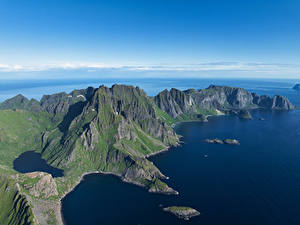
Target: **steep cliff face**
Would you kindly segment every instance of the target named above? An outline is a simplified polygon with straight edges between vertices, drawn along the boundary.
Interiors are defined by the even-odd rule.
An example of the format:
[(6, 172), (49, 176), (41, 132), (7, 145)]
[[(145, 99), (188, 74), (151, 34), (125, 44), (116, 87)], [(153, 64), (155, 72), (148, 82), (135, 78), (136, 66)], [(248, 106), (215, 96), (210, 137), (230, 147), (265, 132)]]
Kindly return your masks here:
[(41, 100), (40, 103), (41, 109), (48, 112), (49, 113), (57, 114), (61, 114), (65, 115), (69, 110), (70, 106), (74, 104), (79, 102), (83, 102), (90, 98), (93, 94), (94, 92), (94, 88), (90, 87), (86, 89), (76, 90), (75, 90), (68, 94), (64, 92), (59, 93), (51, 95), (44, 95)]
[(197, 99), (196, 104), (200, 106), (205, 108), (206, 107), (222, 109), (229, 108), (237, 109), (248, 108), (252, 107), (253, 103), (252, 102), (252, 96), (249, 92), (244, 89), (224, 86), (219, 86), (211, 85), (206, 89), (202, 90), (199, 92), (194, 94)]
[(265, 95), (259, 96), (255, 93), (252, 93), (253, 99), (253, 103), (262, 108), (270, 109), (285, 110), (291, 110), (295, 109), (295, 107), (286, 97), (282, 96), (276, 95), (272, 98), (268, 96)]
[(152, 154), (170, 146), (178, 144), (178, 138), (172, 128), (158, 118), (155, 111), (153, 103), (146, 95), (143, 90), (131, 86), (115, 85), (111, 88), (102, 86), (96, 90), (91, 98), (84, 102), (83, 108), (80, 114), (68, 123), (61, 122), (60, 129), (56, 129), (49, 133), (45, 134), (46, 138), (44, 143), (43, 156), (52, 164), (65, 169), (68, 173), (72, 173), (78, 169), (84, 172), (93, 170), (112, 173), (122, 177), (123, 180), (145, 186), (150, 187), (154, 180), (158, 178), (165, 178), (155, 166), (145, 158), (148, 154)]
[(286, 97), (276, 95), (272, 98), (268, 96), (259, 96), (255, 93), (251, 93), (244, 89), (232, 87), (211, 85), (206, 89), (200, 90), (190, 89), (183, 91), (172, 89), (170, 91), (165, 90), (153, 98), (158, 107), (172, 117), (176, 118), (184, 114), (203, 114), (203, 110), (216, 110), (226, 112), (234, 112), (234, 114), (240, 115), (239, 110), (246, 110), (254, 108), (258, 108), (290, 110), (295, 108)]
[(69, 112), (71, 106), (77, 103), (86, 101), (88, 99), (93, 95), (95, 89), (91, 87), (87, 88), (88, 89), (75, 90), (68, 94), (64, 92), (59, 93), (50, 95), (44, 95), (40, 102), (34, 99), (30, 100), (20, 94), (12, 98), (7, 100), (0, 104), (0, 109), (12, 109), (17, 110), (15, 109), (25, 110), (33, 112), (47, 112), (54, 115), (58, 116), (58, 115), (62, 116)]
[(154, 100), (158, 107), (167, 113), (174, 118), (184, 113), (193, 112), (194, 110), (192, 106), (194, 105), (193, 101), (190, 95), (188, 95), (177, 89), (173, 88), (169, 91), (165, 90), (154, 97)]

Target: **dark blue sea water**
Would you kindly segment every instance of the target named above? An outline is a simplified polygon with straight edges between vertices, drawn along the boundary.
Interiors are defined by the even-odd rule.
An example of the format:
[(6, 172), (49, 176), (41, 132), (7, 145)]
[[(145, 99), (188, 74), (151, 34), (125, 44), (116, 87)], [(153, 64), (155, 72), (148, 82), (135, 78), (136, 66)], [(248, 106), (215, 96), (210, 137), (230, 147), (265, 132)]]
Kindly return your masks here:
[[(62, 208), (64, 219), (67, 225), (115, 225), (119, 224), (138, 225), (175, 225), (179, 224), (210, 225), (300, 225), (300, 111), (282, 112), (276, 112), (257, 110), (252, 112), (253, 120), (242, 120), (233, 116), (211, 117), (208, 123), (195, 122), (191, 123), (181, 123), (176, 127), (176, 131), (183, 136), (184, 144), (165, 153), (150, 158), (164, 174), (170, 177), (166, 182), (181, 193), (177, 196), (168, 196), (148, 193), (142, 188), (121, 182), (117, 177), (95, 174), (86, 176), (84, 180), (69, 194), (64, 198)], [(238, 86), (258, 93), (271, 95), (278, 94), (287, 96), (295, 105), (300, 106), (300, 92), (290, 89), (296, 81), (282, 80), (183, 80), (169, 80), (165, 79), (155, 80), (127, 81), (138, 85), (145, 89), (149, 95), (153, 95), (165, 88), (175, 87), (180, 89), (193, 88), (203, 88), (211, 84)], [(182, 221), (162, 211), (160, 205), (165, 206), (176, 205), (191, 206), (200, 211), (201, 215), (188, 221)], [(202, 142), (207, 138), (235, 138), (240, 140), (241, 146), (219, 145), (214, 145)], [(258, 119), (264, 117), (264, 122)], [(62, 88), (67, 86), (58, 86)]]

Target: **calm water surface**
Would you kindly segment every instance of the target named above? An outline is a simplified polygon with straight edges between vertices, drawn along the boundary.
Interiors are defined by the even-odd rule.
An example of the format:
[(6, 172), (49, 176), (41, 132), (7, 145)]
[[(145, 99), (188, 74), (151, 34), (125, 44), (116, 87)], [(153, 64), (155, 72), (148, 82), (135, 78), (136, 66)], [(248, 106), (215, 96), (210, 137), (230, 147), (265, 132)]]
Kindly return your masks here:
[(30, 172), (39, 171), (50, 173), (53, 177), (62, 177), (63, 175), (63, 170), (53, 167), (47, 164), (45, 160), (41, 158), (41, 154), (33, 151), (29, 151), (22, 153), (19, 157), (14, 160), (13, 164), (13, 168), (17, 171), (21, 173), (26, 173)]

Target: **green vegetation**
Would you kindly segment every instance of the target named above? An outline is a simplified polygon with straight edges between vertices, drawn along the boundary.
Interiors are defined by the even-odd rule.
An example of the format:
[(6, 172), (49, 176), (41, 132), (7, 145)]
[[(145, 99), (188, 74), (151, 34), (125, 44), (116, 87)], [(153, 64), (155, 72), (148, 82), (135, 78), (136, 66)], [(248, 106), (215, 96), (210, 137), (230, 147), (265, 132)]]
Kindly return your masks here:
[(47, 224), (52, 225), (56, 225), (57, 223), (56, 217), (53, 210), (46, 210), (48, 211), (44, 212), (44, 214), (47, 218)]
[(173, 119), (170, 115), (163, 111), (155, 105), (155, 111), (158, 117), (167, 123), (169, 126), (177, 122), (178, 122), (178, 120), (174, 118)]
[(22, 153), (26, 151), (33, 150), (39, 150), (41, 146), (41, 136), (42, 132), (52, 127), (49, 114), (43, 112), (39, 113), (34, 113), (22, 110), (0, 110), (0, 165), (4, 166), (8, 169), (12, 168), (12, 163), (15, 158)]
[(144, 157), (164, 149), (170, 145), (177, 144), (178, 138), (171, 128), (156, 117), (155, 110), (152, 102), (143, 91), (137, 88), (126, 86), (115, 85), (110, 89), (101, 86), (85, 106), (80, 114), (70, 122), (69, 127), (61, 129), (56, 128), (46, 134), (46, 140), (43, 144), (43, 150), (42, 155), (48, 162), (57, 167), (64, 169), (66, 177), (56, 179), (59, 194), (62, 194), (70, 190), (84, 172), (98, 171), (111, 173), (120, 176), (126, 181), (142, 185), (147, 187), (147, 183), (152, 183), (154, 179), (164, 177), (155, 166)]
[(15, 183), (12, 179), (2, 175), (0, 177), (0, 218), (1, 224), (6, 225), (4, 224), (11, 225), (30, 225), (35, 224), (33, 214), (29, 204), (24, 196), (19, 192), (17, 187)]
[[(33, 216), (30, 203), (33, 207), (39, 200), (47, 202), (56, 203), (77, 184), (84, 173), (97, 171), (118, 175), (122, 180), (146, 187), (151, 192), (156, 192), (168, 194), (178, 194), (163, 181), (165, 177), (153, 163), (149, 161), (147, 157), (179, 142), (179, 137), (170, 126), (177, 122), (188, 121), (206, 121), (208, 116), (221, 114), (216, 109), (220, 108), (228, 111), (237, 106), (241, 108), (239, 112), (241, 117), (249, 117), (250, 113), (242, 108), (252, 104), (251, 95), (246, 90), (227, 87), (211, 87), (202, 91), (190, 90), (183, 92), (177, 89), (165, 90), (152, 99), (146, 96), (145, 92), (137, 87), (119, 85), (115, 85), (111, 88), (102, 86), (97, 89), (76, 90), (70, 93), (60, 93), (43, 97), (41, 101), (29, 100), (19, 95), (0, 104), (0, 175), (0, 224), (33, 224)], [(57, 186), (57, 192), (49, 194), (48, 190), (44, 192), (45, 188), (41, 182), (42, 177), (30, 177), (16, 173), (12, 168), (13, 160), (22, 153), (29, 150), (39, 151), (48, 163), (64, 170), (66, 176), (53, 179), (47, 174), (45, 183), (52, 184), (50, 189)], [(57, 224), (53, 208), (42, 209), (47, 218), (46, 224)], [(169, 209), (175, 211), (188, 211), (192, 208), (174, 206)], [(33, 188), (40, 190), (41, 194), (32, 193)], [(199, 212), (192, 211), (193, 216)], [(239, 96), (244, 96), (241, 102)], [(11, 180), (13, 175), (16, 180)]]
[(170, 213), (174, 214), (176, 216), (181, 219), (188, 220), (193, 217), (200, 215), (200, 213), (196, 210), (190, 207), (180, 206), (173, 206), (165, 208), (163, 210)]

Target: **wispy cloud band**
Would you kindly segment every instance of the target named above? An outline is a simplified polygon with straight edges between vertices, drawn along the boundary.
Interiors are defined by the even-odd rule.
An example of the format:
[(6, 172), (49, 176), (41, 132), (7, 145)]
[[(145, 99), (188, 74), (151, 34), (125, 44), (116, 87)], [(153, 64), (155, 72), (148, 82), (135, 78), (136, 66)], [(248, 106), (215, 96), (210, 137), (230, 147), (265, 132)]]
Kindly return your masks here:
[(57, 70), (61, 69), (64, 70), (68, 70), (85, 69), (93, 71), (104, 69), (113, 69), (135, 71), (253, 71), (253, 72), (257, 71), (274, 72), (278, 71), (282, 72), (287, 71), (296, 71), (300, 72), (300, 65), (294, 64), (273, 63), (253, 62), (248, 63), (240, 62), (215, 62), (188, 64), (174, 65), (170, 64), (150, 65), (108, 65), (101, 63), (94, 63), (72, 62), (67, 62), (65, 63), (57, 63), (37, 65), (21, 65), (17, 64), (13, 65), (7, 64), (0, 64), (0, 72), (7, 72), (30, 71), (38, 71)]
[(138, 78), (147, 77), (228, 77), (269, 78), (287, 78), (300, 79), (300, 65), (294, 64), (275, 63), (253, 62), (208, 62), (188, 64), (177, 64), (141, 65), (136, 64), (132, 65), (108, 65), (103, 63), (81, 62), (68, 62), (66, 63), (55, 63), (39, 65), (18, 65), (0, 64), (0, 79), (61, 79), (76, 78), (121, 77), (140, 77)]

